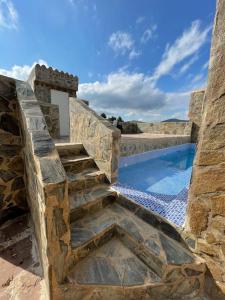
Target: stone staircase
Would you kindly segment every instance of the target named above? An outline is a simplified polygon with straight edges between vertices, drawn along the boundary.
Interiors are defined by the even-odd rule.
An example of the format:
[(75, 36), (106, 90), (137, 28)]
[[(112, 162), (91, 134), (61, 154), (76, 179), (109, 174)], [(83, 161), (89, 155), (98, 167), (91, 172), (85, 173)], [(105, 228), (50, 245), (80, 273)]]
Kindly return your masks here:
[(63, 284), (63, 299), (178, 299), (202, 299), (202, 293), (204, 282), (205, 265), (203, 261), (192, 254), (187, 248), (176, 229), (161, 218), (135, 203), (119, 195), (111, 187), (104, 173), (99, 170), (93, 158), (88, 155), (82, 144), (60, 143), (56, 146), (67, 175), (69, 188), (71, 234), (72, 254), (74, 263), (67, 275), (67, 283)]

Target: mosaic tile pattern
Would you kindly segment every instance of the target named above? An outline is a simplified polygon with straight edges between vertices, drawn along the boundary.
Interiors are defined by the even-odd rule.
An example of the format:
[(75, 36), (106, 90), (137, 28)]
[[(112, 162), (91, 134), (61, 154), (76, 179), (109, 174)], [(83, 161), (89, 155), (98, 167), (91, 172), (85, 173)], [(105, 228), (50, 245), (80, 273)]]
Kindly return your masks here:
[[(187, 201), (189, 184), (183, 187), (179, 193), (172, 195), (168, 195), (155, 192), (152, 191), (140, 190), (145, 187), (140, 184), (139, 183), (140, 189), (138, 187), (138, 183), (136, 187), (135, 185), (136, 183), (135, 178), (129, 178), (128, 183), (120, 182), (113, 186), (117, 191), (133, 200), (137, 203), (142, 205), (147, 208), (159, 214), (178, 226), (183, 226), (185, 219), (185, 214), (187, 205)], [(180, 155), (180, 151), (187, 149), (195, 149), (195, 145), (193, 144), (178, 145), (180, 146), (171, 147), (130, 156), (128, 157), (122, 157), (120, 161), (120, 168), (122, 168), (144, 162), (150, 159), (155, 161), (155, 167), (162, 168), (167, 163), (167, 159), (166, 155), (177, 152), (177, 155)], [(175, 164), (174, 173), (172, 174), (168, 173), (167, 175), (169, 180), (165, 181), (165, 184), (170, 185), (175, 184), (172, 182), (179, 179), (180, 174), (177, 170)], [(185, 170), (181, 170), (184, 183), (190, 176), (191, 168)], [(168, 171), (163, 169), (162, 173)], [(157, 171), (155, 175), (157, 179)], [(155, 182), (155, 186), (159, 183)], [(162, 190), (166, 186), (162, 186)], [(140, 173), (140, 170), (136, 171)], [(159, 180), (161, 179), (159, 176)]]
[(159, 214), (178, 226), (182, 226), (184, 224), (188, 193), (188, 187), (185, 187), (179, 194), (175, 196), (159, 194), (139, 191), (133, 188), (120, 183), (117, 183), (114, 187), (117, 191), (133, 200), (137, 203), (142, 205), (147, 208)]

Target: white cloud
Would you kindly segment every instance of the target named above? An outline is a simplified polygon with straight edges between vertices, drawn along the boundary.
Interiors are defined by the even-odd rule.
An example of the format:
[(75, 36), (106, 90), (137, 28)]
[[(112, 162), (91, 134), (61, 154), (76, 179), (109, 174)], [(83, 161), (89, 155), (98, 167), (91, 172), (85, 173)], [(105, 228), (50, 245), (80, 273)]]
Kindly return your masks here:
[(39, 59), (39, 60), (35, 62), (31, 65), (22, 65), (24, 66), (15, 65), (10, 69), (0, 69), (0, 74), (3, 75), (14, 78), (21, 80), (27, 80), (28, 77), (32, 69), (35, 65), (36, 64), (44, 65), (48, 66), (47, 62), (41, 59)]
[(207, 70), (209, 66), (209, 61), (207, 61), (202, 67), (203, 70)]
[(180, 75), (185, 73), (198, 59), (199, 58), (198, 55), (194, 55), (190, 60), (183, 65), (182, 66), (180, 69), (179, 74)]
[(145, 17), (143, 16), (139, 16), (136, 20), (136, 24), (140, 24), (141, 23), (145, 20)]
[(123, 55), (128, 54), (128, 58), (131, 60), (141, 55), (141, 51), (136, 50), (134, 45), (134, 41), (132, 37), (129, 33), (120, 31), (118, 31), (113, 33), (112, 33), (109, 39), (108, 44), (113, 50), (114, 51), (116, 55)]
[(136, 49), (134, 47), (129, 54), (129, 59), (131, 60), (140, 56), (141, 55), (141, 51), (134, 50)]
[(198, 51), (206, 41), (208, 36), (209, 31), (211, 30), (211, 25), (201, 30), (200, 25), (200, 21), (196, 21), (192, 22), (191, 27), (184, 31), (181, 37), (178, 38), (171, 46), (167, 44), (167, 46), (162, 57), (162, 60), (156, 68), (154, 73), (152, 77), (152, 80), (156, 81), (162, 76), (170, 73), (174, 67), (176, 65), (182, 61), (186, 58), (189, 57), (198, 52)]
[(157, 28), (157, 25), (156, 24), (154, 25), (151, 27), (150, 27), (144, 31), (141, 37), (141, 43), (145, 44), (146, 43), (152, 38), (153, 38), (155, 32)]
[(18, 24), (18, 14), (11, 0), (0, 0), (0, 27), (10, 29), (16, 29)]
[(120, 115), (124, 116), (126, 120), (141, 119), (148, 121), (154, 121), (161, 120), (172, 117), (175, 114), (180, 114), (182, 118), (186, 118), (186, 113), (188, 108), (189, 96), (189, 92), (179, 93), (166, 93), (155, 87), (153, 85), (150, 77), (146, 76), (142, 73), (130, 73), (127, 71), (119, 71), (114, 73), (109, 74), (104, 81), (98, 81), (91, 83), (84, 83), (79, 85), (78, 97), (89, 100), (90, 102), (90, 106), (100, 113), (104, 112), (108, 115)]
[(133, 48), (134, 41), (133, 40), (130, 34), (125, 32), (119, 31), (118, 31), (114, 33), (113, 32), (109, 39), (108, 44), (117, 54), (121, 54), (123, 55)]

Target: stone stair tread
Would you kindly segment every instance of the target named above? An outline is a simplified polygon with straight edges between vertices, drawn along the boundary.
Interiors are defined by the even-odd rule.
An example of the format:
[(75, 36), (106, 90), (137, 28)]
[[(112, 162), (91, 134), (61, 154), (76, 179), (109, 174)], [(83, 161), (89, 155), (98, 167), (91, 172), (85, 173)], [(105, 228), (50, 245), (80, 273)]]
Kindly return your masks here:
[(78, 173), (71, 172), (73, 171), (69, 171), (68, 170), (67, 175), (69, 182), (76, 181), (78, 181), (88, 179), (94, 178), (100, 175), (104, 175), (105, 173), (101, 171), (96, 168), (88, 168)]
[(124, 245), (121, 240), (114, 236), (112, 239), (96, 250), (91, 253), (88, 257), (77, 263), (67, 276), (69, 282), (76, 285), (82, 284), (89, 285), (105, 285), (128, 286), (132, 286), (155, 283), (159, 282), (162, 279), (157, 275)]
[(151, 253), (158, 258), (164, 263), (171, 264), (192, 264), (194, 261), (194, 257), (189, 251), (185, 249), (177, 242), (168, 237), (126, 209), (115, 203), (113, 203), (97, 212), (79, 219), (71, 224), (71, 231), (72, 247), (75, 249), (86, 245), (95, 240), (99, 236), (114, 226), (125, 232)]
[(56, 148), (59, 149), (64, 148), (62, 149), (69, 148), (67, 149), (71, 148), (78, 147), (83, 147), (83, 144), (81, 143), (76, 143), (65, 142), (61, 143), (55, 143)]
[(86, 205), (88, 205), (97, 200), (111, 195), (116, 195), (116, 191), (112, 189), (109, 185), (105, 184), (101, 184), (103, 185), (96, 185), (95, 188), (89, 189), (83, 190), (85, 191), (75, 192), (73, 194), (72, 190), (69, 194), (70, 202), (70, 209), (72, 210), (80, 207)]
[(61, 159), (63, 165), (67, 165), (72, 164), (78, 162), (84, 161), (93, 160), (93, 158), (87, 155), (77, 155), (73, 156), (69, 156), (63, 157)]

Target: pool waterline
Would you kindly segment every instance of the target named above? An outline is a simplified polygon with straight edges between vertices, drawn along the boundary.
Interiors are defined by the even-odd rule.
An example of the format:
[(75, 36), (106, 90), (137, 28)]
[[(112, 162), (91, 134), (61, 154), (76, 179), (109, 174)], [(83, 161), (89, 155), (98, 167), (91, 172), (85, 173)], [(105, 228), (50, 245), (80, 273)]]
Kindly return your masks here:
[(115, 186), (116, 189), (130, 198), (165, 217), (177, 225), (182, 226), (185, 215), (188, 191), (190, 179), (191, 178), (192, 166), (195, 153), (195, 144), (182, 144), (184, 145), (175, 146), (158, 150), (151, 151), (127, 157), (122, 157), (120, 162), (119, 177), (118, 182)]

